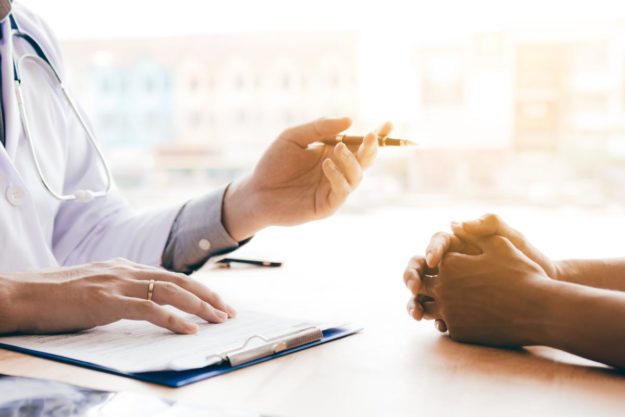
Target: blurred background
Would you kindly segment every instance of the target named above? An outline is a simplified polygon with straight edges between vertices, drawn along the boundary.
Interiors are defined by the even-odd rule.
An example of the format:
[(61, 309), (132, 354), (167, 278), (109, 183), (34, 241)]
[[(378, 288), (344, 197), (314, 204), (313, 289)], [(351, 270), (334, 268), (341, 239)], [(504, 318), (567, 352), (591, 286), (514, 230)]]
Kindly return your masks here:
[(415, 149), (386, 149), (344, 211), (358, 212), (391, 207), (437, 207), (470, 206), (485, 210), (503, 207), (564, 208), (620, 212), (625, 206), (625, 9), (621, 2), (517, 1), (395, 1), (373, 2), (342, 1), (290, 2), (275, 1), (135, 0), (23, 0), (25, 4), (40, 14), (59, 37), (76, 94), (88, 113), (120, 186), (132, 202), (141, 207), (187, 198), (248, 172), (267, 145), (286, 127), (326, 115), (348, 115), (354, 118), (353, 133), (365, 133), (388, 119), (395, 123), (394, 135), (420, 143)]

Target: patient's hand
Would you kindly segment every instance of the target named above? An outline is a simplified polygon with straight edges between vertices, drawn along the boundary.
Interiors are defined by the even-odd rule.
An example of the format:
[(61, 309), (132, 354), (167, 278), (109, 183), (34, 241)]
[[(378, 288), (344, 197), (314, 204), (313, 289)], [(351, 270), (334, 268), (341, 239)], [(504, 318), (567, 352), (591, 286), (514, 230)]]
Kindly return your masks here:
[[(518, 249), (535, 262), (540, 265), (548, 276), (555, 279), (561, 279), (559, 264), (551, 260), (535, 247), (518, 231), (508, 225), (495, 214), (487, 214), (478, 219), (452, 224), (452, 230), (456, 236), (462, 239), (468, 235), (472, 235), (476, 237), (483, 237), (499, 235), (506, 238)], [(442, 259), (445, 253), (450, 251), (463, 253), (463, 251), (456, 249), (460, 246), (448, 238), (441, 238), (437, 239), (433, 239), (426, 252), (426, 257), (428, 261), (428, 265), (433, 268), (437, 266)], [(469, 244), (465, 243), (465, 247)]]
[[(408, 312), (415, 320), (428, 319), (434, 319), (431, 313), (435, 306), (435, 301), (426, 296), (420, 295), (421, 289), (425, 281), (434, 279), (438, 272), (439, 260), (443, 258), (446, 253), (460, 253), (470, 255), (477, 255), (482, 253), (480, 249), (474, 245), (452, 234), (439, 232), (433, 235), (426, 251), (428, 258), (418, 255), (411, 258), (404, 272), (404, 283), (411, 292), (412, 296), (408, 303), (407, 308)], [(436, 325), (439, 330), (446, 331), (445, 323), (441, 320), (437, 320)], [(432, 254), (434, 254), (437, 263), (432, 263)]]
[(527, 241), (522, 234), (508, 225), (495, 214), (487, 214), (478, 219), (459, 223), (452, 223), (453, 234), (441, 232), (434, 234), (426, 250), (426, 257), (415, 256), (409, 263), (404, 275), (406, 286), (411, 290), (413, 297), (409, 300), (407, 308), (410, 315), (416, 320), (427, 319), (436, 319), (435, 326), (442, 332), (447, 331), (447, 326), (444, 320), (435, 318), (432, 313), (436, 305), (435, 301), (419, 293), (422, 283), (438, 273), (438, 266), (448, 253), (457, 253), (469, 255), (478, 255), (482, 253), (481, 248), (472, 243), (475, 239), (496, 236), (504, 237), (526, 256), (541, 267), (546, 276), (556, 279), (563, 279), (559, 264), (552, 261)]
[[(549, 285), (544, 269), (518, 249), (506, 238), (499, 236), (480, 238), (470, 236), (468, 243), (472, 251), (476, 249), (480, 250), (481, 254), (448, 253), (438, 267), (437, 276), (433, 277), (428, 276), (423, 258), (416, 258), (413, 264), (415, 273), (420, 273), (417, 295), (434, 300), (425, 302), (425, 313), (435, 319), (442, 320), (449, 332), (451, 338), (458, 341), (500, 346), (520, 346), (535, 343), (543, 310), (547, 304), (545, 286)], [(406, 273), (412, 277), (414, 273)]]

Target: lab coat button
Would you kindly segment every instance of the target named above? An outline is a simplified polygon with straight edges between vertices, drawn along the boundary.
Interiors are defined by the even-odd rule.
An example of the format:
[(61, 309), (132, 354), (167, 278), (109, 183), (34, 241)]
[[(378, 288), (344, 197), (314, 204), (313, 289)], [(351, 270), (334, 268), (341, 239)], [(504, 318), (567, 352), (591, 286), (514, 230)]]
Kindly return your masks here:
[(25, 194), (24, 190), (16, 186), (12, 186), (7, 188), (6, 197), (9, 203), (14, 206), (20, 206), (23, 202), (25, 198)]
[(199, 248), (204, 251), (209, 251), (211, 247), (211, 244), (209, 240), (205, 239), (201, 239), (198, 243)]

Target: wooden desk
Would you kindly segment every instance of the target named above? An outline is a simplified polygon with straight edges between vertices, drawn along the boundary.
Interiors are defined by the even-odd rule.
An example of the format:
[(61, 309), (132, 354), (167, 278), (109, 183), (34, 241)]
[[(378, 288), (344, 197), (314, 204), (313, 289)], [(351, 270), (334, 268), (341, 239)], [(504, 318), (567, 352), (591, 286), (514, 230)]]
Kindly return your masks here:
[(0, 351), (0, 373), (49, 378), (97, 388), (143, 392), (216, 406), (244, 408), (278, 416), (412, 416), (416, 415), (501, 416), (555, 415), (576, 416), (619, 416), (625, 414), (625, 377), (605, 367), (552, 349), (536, 348), (518, 351), (508, 351), (458, 344), (437, 333), (431, 323), (415, 323), (408, 318), (404, 306), (408, 296), (401, 279), (404, 266), (410, 254), (422, 248), (441, 223), (455, 217), (452, 213), (431, 212), (429, 217), (382, 213), (364, 216), (344, 216), (294, 229), (273, 229), (261, 234), (238, 253), (285, 260), (282, 269), (248, 269), (205, 271), (197, 275), (236, 306), (312, 318), (344, 318), (356, 320), (367, 327), (361, 334), (179, 389), (169, 389), (11, 352)]

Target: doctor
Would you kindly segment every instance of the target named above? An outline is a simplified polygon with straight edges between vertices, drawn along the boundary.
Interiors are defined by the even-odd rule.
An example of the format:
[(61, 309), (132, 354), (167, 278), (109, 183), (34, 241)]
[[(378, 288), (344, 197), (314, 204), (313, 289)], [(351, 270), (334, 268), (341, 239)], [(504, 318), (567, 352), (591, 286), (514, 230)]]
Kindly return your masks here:
[(29, 333), (77, 331), (123, 319), (145, 320), (178, 333), (194, 333), (198, 327), (162, 306), (167, 304), (217, 324), (236, 314), (217, 294), (186, 276), (214, 256), (234, 250), (260, 230), (271, 225), (294, 225), (326, 217), (336, 211), (362, 179), (363, 171), (373, 162), (377, 149), (377, 134), (388, 135), (392, 129), (388, 123), (368, 135), (360, 148), (351, 151), (345, 146), (307, 146), (320, 139), (331, 137), (350, 127), (350, 118), (324, 118), (286, 130), (272, 143), (249, 176), (224, 187), (175, 206), (148, 212), (134, 211), (116, 189), (81, 109), (74, 103), (66, 89), (66, 76), (58, 44), (44, 21), (20, 5), (0, 0), (0, 66), (2, 91), (0, 131), (0, 333), (18, 332)]

